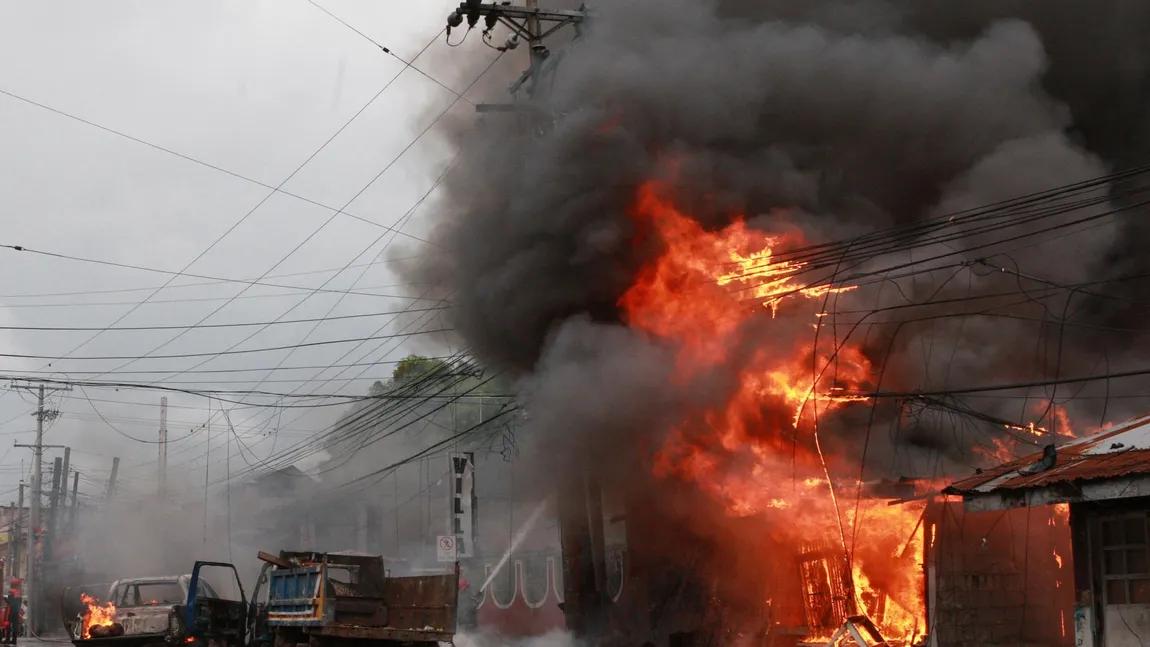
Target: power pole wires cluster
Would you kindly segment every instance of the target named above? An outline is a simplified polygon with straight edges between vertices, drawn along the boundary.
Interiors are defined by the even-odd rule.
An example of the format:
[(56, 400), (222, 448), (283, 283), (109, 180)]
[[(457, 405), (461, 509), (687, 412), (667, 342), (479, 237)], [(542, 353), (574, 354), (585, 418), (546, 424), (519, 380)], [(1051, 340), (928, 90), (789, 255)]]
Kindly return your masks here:
[[(32, 614), (36, 613), (41, 605), (35, 604), (36, 570), (37, 536), (41, 533), (42, 461), (44, 424), (60, 415), (58, 410), (45, 408), (46, 393), (66, 391), (72, 390), (70, 386), (48, 385), (42, 382), (37, 385), (31, 384), (12, 384), (12, 389), (36, 392), (38, 396), (38, 403), (35, 415), (37, 422), (35, 443), (31, 445), (14, 444), (18, 447), (32, 448), (34, 455), (33, 464), (32, 489), (30, 505), (30, 522), (28, 530), (27, 576), (25, 583), (25, 594), (29, 600), (33, 601)], [(38, 627), (34, 616), (29, 618), (32, 627)], [(57, 444), (48, 447), (64, 447)]]
[[(538, 8), (538, 0), (525, 0), (525, 7), (504, 4), (484, 3), (478, 0), (466, 0), (447, 18), (447, 35), (449, 40), (452, 29), (461, 26), (466, 20), (469, 31), (478, 25), (480, 17), (484, 18), (483, 39), (491, 46), (501, 52), (517, 49), (521, 39), (528, 43), (530, 58), (529, 67), (508, 87), (510, 94), (517, 95), (525, 86), (527, 97), (536, 100), (543, 78), (554, 72), (563, 55), (553, 56), (543, 41), (566, 25), (572, 25), (576, 31), (576, 38), (580, 35), (582, 25), (586, 17), (586, 10), (551, 10)], [(490, 45), (492, 30), (501, 23), (513, 33), (502, 46)], [(477, 104), (476, 112), (503, 112), (516, 111), (520, 108), (513, 104)]]

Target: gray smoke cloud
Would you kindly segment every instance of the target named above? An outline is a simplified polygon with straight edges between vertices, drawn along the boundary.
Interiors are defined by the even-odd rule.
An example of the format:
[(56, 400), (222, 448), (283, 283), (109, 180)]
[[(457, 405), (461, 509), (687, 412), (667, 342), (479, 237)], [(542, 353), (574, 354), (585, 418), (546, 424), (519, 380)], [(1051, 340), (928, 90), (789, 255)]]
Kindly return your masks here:
[[(776, 208), (813, 243), (839, 240), (1094, 178), (1140, 164), (1150, 143), (1145, 116), (1150, 8), (1115, 4), (1097, 8), (1071, 2), (737, 1), (638, 1), (596, 4), (597, 19), (558, 69), (548, 106), (555, 116), (545, 133), (524, 130), (516, 119), (487, 118), (477, 130), (453, 124), (444, 133), (463, 149), (460, 166), (445, 182), (447, 196), (433, 242), (452, 251), (409, 270), (410, 278), (438, 283), (456, 306), (449, 315), (460, 336), (487, 364), (519, 374), (538, 428), (553, 438), (621, 438), (664, 428), (679, 404), (729, 396), (722, 384), (670, 385), (667, 359), (646, 339), (621, 327), (616, 302), (659, 247), (633, 244), (635, 222), (627, 215), (640, 182), (666, 174), (667, 159), (678, 161), (675, 203), (706, 227), (722, 227), (738, 212), (766, 231), (782, 226)], [(831, 302), (839, 310), (866, 311), (931, 300), (948, 304), (875, 320), (936, 317), (903, 325), (861, 326), (855, 334), (889, 390), (932, 389), (1083, 374), (1137, 364), (1146, 340), (1135, 324), (1146, 319), (1146, 307), (1130, 300), (1145, 284), (1134, 279), (1093, 287), (1117, 298), (1042, 288), (1144, 273), (1149, 224), (1138, 209), (1037, 236), (1037, 232), (1135, 202), (1125, 184), (1111, 188), (1113, 199), (984, 235), (938, 243), (924, 238), (913, 251), (872, 258), (855, 271), (865, 272), (947, 253), (954, 267), (868, 284)], [(912, 471), (898, 445), (924, 445), (966, 470), (969, 457), (940, 420), (924, 416), (921, 424), (947, 431), (873, 440), (874, 468)], [(1103, 399), (1104, 385), (1085, 385), (1070, 412), (1091, 420), (1122, 415), (1121, 405)], [(739, 346), (790, 344), (799, 338), (790, 323), (741, 330)], [(981, 399), (970, 406), (1013, 421), (1033, 416), (1035, 401)], [(987, 308), (963, 297), (1014, 291), (1010, 304), (995, 303), (994, 316), (940, 318)], [(847, 410), (838, 424), (843, 439), (857, 438), (870, 413)], [(886, 421), (898, 412), (885, 402), (875, 412)], [(1078, 327), (1053, 326), (1057, 319), (1072, 319)]]

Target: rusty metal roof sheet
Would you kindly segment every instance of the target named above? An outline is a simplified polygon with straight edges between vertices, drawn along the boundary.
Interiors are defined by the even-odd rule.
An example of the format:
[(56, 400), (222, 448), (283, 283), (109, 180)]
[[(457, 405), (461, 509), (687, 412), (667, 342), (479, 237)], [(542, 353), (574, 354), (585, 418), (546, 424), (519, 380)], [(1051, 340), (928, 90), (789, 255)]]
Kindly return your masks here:
[(1055, 465), (1050, 469), (1031, 474), (1023, 473), (1023, 469), (1041, 460), (1042, 452), (1037, 453), (984, 470), (974, 476), (955, 482), (943, 491), (948, 494), (985, 494), (1004, 489), (1040, 488), (1058, 483), (1098, 480), (1136, 474), (1150, 474), (1150, 415), (1145, 415), (1084, 438), (1074, 440), (1057, 448)]

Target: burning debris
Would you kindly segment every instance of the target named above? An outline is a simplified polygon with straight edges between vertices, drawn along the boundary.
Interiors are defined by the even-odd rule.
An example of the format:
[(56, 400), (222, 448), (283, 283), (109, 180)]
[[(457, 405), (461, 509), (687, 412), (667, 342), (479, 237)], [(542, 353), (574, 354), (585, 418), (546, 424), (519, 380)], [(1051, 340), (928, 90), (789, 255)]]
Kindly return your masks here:
[(124, 627), (116, 621), (116, 607), (110, 602), (102, 603), (96, 598), (87, 594), (81, 594), (81, 602), (87, 607), (82, 616), (81, 635), (83, 639), (115, 637), (124, 635)]

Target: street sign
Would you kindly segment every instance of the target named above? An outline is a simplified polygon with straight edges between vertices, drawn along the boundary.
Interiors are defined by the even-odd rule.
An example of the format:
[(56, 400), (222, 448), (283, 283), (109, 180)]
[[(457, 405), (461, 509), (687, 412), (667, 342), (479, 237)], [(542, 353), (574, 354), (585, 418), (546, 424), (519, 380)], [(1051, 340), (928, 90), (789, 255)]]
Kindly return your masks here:
[(475, 461), (473, 452), (454, 452), (449, 455), (452, 480), (450, 491), (450, 501), (449, 532), (453, 532), (455, 539), (455, 552), (458, 558), (469, 558), (474, 556), (474, 537), (477, 524), (475, 484)]
[(456, 537), (449, 535), (442, 535), (437, 537), (437, 560), (440, 562), (454, 562), (456, 559)]

